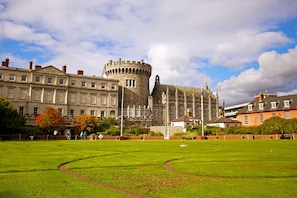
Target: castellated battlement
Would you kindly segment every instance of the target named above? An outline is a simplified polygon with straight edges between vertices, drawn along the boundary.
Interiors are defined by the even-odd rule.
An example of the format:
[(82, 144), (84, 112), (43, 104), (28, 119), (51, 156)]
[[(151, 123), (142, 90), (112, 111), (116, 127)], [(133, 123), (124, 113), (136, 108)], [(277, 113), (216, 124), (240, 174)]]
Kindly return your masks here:
[[(118, 61), (114, 61), (110, 60), (107, 64), (104, 65), (104, 72), (107, 78), (120, 80), (118, 85), (124, 88), (124, 107), (126, 108), (129, 106), (137, 105), (144, 106), (148, 106), (149, 86), (149, 79), (151, 75), (152, 69), (152, 65), (148, 64), (143, 61), (132, 61), (128, 60), (126, 61), (119, 59)], [(119, 93), (119, 98), (121, 95)], [(121, 101), (121, 98), (118, 100)]]
[(106, 75), (123, 74), (128, 74), (128, 73), (132, 74), (143, 75), (149, 77), (151, 76), (152, 67), (150, 64), (146, 63), (142, 60), (143, 61), (137, 61), (123, 60), (119, 59), (118, 61), (114, 61), (110, 60), (107, 64), (104, 65), (104, 71)]

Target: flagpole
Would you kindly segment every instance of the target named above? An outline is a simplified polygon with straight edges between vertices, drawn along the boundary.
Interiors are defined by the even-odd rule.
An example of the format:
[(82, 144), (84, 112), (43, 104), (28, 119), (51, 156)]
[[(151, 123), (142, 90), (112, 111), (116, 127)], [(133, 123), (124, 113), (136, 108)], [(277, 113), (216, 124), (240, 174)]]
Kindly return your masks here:
[(201, 123), (202, 121), (201, 126), (201, 134), (203, 138), (204, 135), (204, 91), (202, 87), (201, 90)]
[(123, 110), (124, 96), (124, 86), (122, 86), (122, 91), (121, 106), (121, 125), (120, 132), (120, 136), (123, 136)]

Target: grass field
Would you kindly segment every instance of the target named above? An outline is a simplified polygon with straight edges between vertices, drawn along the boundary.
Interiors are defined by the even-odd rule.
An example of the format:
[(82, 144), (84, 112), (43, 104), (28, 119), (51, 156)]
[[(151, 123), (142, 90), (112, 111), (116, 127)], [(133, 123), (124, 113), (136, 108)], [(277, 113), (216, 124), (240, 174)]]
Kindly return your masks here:
[[(0, 155), (1, 159), (0, 174), (0, 197), (95, 197), (131, 197), (131, 195), (99, 185), (94, 184), (69, 175), (59, 170), (59, 166), (65, 163), (67, 169), (92, 181), (97, 181), (115, 187), (149, 197), (283, 197), (297, 197), (297, 141), (290, 140), (246, 141), (185, 141), (186, 146), (180, 146), (182, 141), (68, 141), (6, 141), (0, 142)], [(170, 170), (165, 167), (166, 161), (168, 166)]]

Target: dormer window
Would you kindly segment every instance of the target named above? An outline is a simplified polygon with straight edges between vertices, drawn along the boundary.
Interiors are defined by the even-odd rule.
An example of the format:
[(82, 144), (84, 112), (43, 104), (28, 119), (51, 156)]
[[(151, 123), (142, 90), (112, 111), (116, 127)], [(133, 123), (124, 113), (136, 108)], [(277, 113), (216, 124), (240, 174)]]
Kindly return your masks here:
[(248, 111), (252, 111), (253, 109), (253, 104), (249, 104), (248, 107)]
[(264, 110), (264, 103), (259, 103), (259, 110)]
[(272, 109), (276, 109), (277, 107), (277, 103), (278, 102), (275, 101), (271, 102), (271, 107)]
[(290, 106), (290, 100), (284, 100), (284, 106), (285, 108), (289, 108)]

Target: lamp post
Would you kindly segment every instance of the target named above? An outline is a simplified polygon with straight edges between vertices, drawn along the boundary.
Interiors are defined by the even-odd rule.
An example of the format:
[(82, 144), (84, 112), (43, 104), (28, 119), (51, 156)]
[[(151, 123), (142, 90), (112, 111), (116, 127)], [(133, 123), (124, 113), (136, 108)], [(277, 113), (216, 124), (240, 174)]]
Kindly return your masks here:
[(122, 91), (121, 106), (121, 125), (120, 132), (120, 136), (123, 136), (123, 112), (124, 104), (123, 106), (124, 100), (124, 86), (122, 86)]

